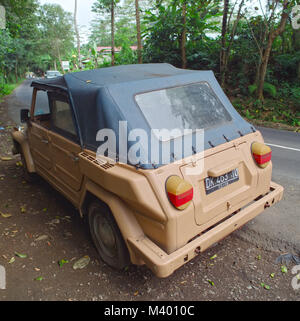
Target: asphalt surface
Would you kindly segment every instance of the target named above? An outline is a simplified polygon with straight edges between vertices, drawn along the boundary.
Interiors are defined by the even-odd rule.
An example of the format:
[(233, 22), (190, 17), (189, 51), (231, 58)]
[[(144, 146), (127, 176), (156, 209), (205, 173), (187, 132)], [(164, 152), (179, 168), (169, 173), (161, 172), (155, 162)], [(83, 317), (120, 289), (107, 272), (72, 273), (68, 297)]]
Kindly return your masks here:
[(273, 181), (282, 185), (285, 189), (283, 200), (257, 217), (257, 218), (247, 224), (246, 228), (238, 232), (242, 237), (257, 244), (264, 244), (265, 247), (269, 247), (275, 249), (287, 250), (300, 252), (300, 133), (260, 127), (256, 129), (261, 131), (266, 143), (272, 148), (273, 154), (272, 158), (273, 164)]
[(8, 111), (10, 117), (15, 123), (20, 124), (20, 110), (23, 109), (30, 109), (33, 89), (30, 87), (31, 81), (32, 80), (25, 80), (14, 92), (15, 100), (14, 98), (15, 105), (10, 107)]
[[(273, 164), (273, 180), (277, 183), (281, 184), (285, 189), (284, 197), (282, 201), (272, 208), (267, 210), (245, 226), (246, 228), (237, 232), (239, 236), (256, 244), (266, 248), (300, 252), (300, 133), (261, 127), (256, 127), (262, 133), (266, 143), (272, 148), (273, 154), (272, 158)], [(27, 80), (13, 92), (18, 103), (8, 109), (9, 115), (16, 123), (20, 123), (20, 109), (25, 108), (30, 108), (31, 103), (32, 89), (30, 86), (31, 81)], [(41, 102), (41, 106), (46, 105)]]

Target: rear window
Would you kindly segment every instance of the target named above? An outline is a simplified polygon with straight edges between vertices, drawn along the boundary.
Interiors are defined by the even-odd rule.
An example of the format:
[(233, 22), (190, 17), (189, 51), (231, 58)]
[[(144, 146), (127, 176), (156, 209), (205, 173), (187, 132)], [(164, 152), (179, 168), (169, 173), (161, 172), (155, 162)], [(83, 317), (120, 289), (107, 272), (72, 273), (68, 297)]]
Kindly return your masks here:
[(202, 83), (193, 84), (172, 88), (140, 94), (136, 96), (136, 101), (152, 129), (166, 129), (171, 130), (176, 128), (182, 130), (186, 129), (199, 130), (221, 125), (232, 120), (230, 115), (207, 82), (200, 82)]

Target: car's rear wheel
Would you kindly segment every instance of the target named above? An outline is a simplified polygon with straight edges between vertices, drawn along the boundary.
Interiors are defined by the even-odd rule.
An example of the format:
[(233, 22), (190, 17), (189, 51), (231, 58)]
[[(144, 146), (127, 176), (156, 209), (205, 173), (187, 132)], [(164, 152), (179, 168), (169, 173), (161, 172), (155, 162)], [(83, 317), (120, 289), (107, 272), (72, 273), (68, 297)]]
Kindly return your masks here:
[(37, 181), (37, 174), (35, 173), (30, 173), (28, 170), (25, 158), (22, 152), (21, 154), (21, 158), (23, 173), (23, 178), (29, 183), (33, 183)]
[(128, 250), (120, 231), (118, 226), (110, 210), (106, 205), (96, 201), (91, 203), (88, 213), (89, 225), (90, 232), (95, 246), (101, 258), (105, 263), (114, 268), (120, 270), (124, 268), (130, 264), (130, 259)]

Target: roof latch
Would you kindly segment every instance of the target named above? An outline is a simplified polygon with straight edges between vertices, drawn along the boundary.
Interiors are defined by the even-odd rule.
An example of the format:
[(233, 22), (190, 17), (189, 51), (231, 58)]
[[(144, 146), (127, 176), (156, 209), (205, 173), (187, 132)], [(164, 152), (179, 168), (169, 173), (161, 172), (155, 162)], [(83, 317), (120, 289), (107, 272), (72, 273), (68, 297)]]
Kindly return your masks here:
[(228, 142), (230, 142), (230, 140), (224, 135), (223, 134), (224, 139)]

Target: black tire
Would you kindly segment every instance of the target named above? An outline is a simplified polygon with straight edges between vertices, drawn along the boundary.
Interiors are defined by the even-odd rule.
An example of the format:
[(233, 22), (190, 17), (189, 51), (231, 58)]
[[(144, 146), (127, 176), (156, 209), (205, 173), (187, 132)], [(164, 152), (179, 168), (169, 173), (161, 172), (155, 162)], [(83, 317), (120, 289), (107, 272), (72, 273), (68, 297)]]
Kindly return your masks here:
[(22, 152), (21, 155), (21, 160), (23, 167), (22, 165), (23, 173), (23, 177), (27, 183), (33, 183), (37, 181), (37, 174), (35, 173), (30, 173), (28, 170), (25, 158)]
[(97, 201), (95, 201), (90, 204), (88, 214), (89, 228), (92, 239), (101, 259), (107, 264), (114, 269), (121, 270), (130, 264), (130, 258), (128, 250), (120, 231), (118, 226), (108, 206)]

